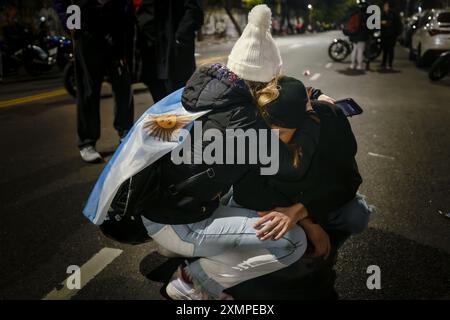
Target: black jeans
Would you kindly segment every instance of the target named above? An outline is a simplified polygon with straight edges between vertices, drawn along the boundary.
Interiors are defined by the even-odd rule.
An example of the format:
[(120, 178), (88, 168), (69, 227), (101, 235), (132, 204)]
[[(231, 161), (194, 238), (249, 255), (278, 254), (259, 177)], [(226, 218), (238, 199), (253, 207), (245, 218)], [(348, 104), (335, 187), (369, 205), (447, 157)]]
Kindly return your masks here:
[(388, 37), (390, 38), (382, 38), (382, 51), (383, 49), (382, 65), (384, 66), (388, 65), (388, 66), (392, 67), (393, 62), (394, 58), (395, 48), (396, 42), (396, 38), (392, 37)]
[(131, 74), (125, 59), (120, 59), (114, 55), (114, 50), (103, 37), (85, 32), (80, 33), (76, 35), (75, 44), (75, 63), (77, 94), (77, 128), (79, 140), (78, 147), (82, 148), (89, 145), (95, 146), (96, 141), (100, 138), (101, 127), (100, 118), (100, 109), (101, 87), (106, 74), (111, 82), (115, 100), (114, 117), (114, 127), (121, 138), (129, 131), (133, 124), (134, 116), (134, 106)]
[[(190, 76), (184, 77), (180, 77), (168, 79), (161, 79), (158, 77), (158, 73), (156, 64), (158, 60), (155, 54), (155, 49), (151, 47), (145, 47), (141, 49), (142, 71), (141, 77), (141, 81), (146, 85), (150, 92), (152, 96), (154, 103), (159, 101), (171, 93), (185, 86), (186, 83)], [(184, 68), (186, 66), (180, 66), (180, 68)]]

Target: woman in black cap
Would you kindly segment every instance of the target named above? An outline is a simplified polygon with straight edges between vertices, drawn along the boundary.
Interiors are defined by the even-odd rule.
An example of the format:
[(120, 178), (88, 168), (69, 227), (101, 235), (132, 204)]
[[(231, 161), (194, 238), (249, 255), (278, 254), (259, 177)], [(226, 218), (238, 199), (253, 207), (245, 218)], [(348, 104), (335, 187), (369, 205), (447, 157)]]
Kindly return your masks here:
[[(322, 101), (310, 102), (307, 90), (301, 81), (285, 76), (278, 79), (277, 83), (270, 90), (254, 91), (261, 113), (269, 126), (279, 130), (281, 140), (295, 150), (291, 165), (292, 173), (289, 180), (275, 176), (262, 176), (251, 173), (233, 187), (233, 201), (243, 207), (259, 211), (261, 218), (255, 226), (263, 226), (257, 235), (262, 240), (272, 239), (277, 240), (298, 223), (302, 225), (315, 249), (314, 255), (327, 257), (331, 249), (328, 233), (335, 235), (336, 245), (340, 245), (350, 235), (362, 232), (366, 228), (371, 210), (357, 191), (362, 181), (355, 158), (357, 147), (356, 141), (348, 120), (338, 106)], [(297, 216), (290, 216), (283, 208), (295, 205), (303, 206), (306, 213), (300, 222)]]

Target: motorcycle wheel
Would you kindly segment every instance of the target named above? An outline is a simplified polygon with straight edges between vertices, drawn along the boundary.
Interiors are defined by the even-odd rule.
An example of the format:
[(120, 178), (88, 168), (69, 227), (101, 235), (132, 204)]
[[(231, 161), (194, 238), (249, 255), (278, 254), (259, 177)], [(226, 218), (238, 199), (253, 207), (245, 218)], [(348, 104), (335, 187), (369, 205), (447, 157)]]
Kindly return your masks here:
[(377, 43), (371, 43), (367, 49), (365, 50), (364, 54), (367, 60), (371, 61), (369, 62), (373, 61), (379, 57), (382, 51), (382, 50), (381, 46)]
[(329, 47), (328, 51), (329, 57), (333, 60), (337, 62), (341, 62), (345, 60), (348, 56), (350, 52), (347, 45), (345, 44), (343, 40), (337, 40), (332, 43)]
[(437, 59), (433, 64), (429, 72), (429, 76), (430, 80), (435, 81), (441, 80), (442, 79), (448, 74), (450, 65), (449, 67), (448, 61), (445, 61), (441, 59)]
[(75, 69), (73, 61), (71, 61), (65, 66), (63, 76), (63, 83), (66, 90), (72, 97), (76, 98), (77, 94), (76, 85), (75, 73)]

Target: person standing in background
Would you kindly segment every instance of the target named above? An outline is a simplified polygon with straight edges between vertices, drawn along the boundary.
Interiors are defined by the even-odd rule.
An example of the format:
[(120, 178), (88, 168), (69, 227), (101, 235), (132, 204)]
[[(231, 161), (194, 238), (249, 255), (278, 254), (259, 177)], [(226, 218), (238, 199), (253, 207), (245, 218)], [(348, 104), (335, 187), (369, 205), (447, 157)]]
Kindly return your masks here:
[(96, 143), (100, 136), (101, 129), (100, 118), (100, 108), (101, 86), (106, 74), (111, 82), (115, 101), (115, 113), (114, 126), (121, 140), (126, 135), (133, 125), (134, 113), (134, 107), (130, 66), (133, 48), (135, 18), (132, 0), (94, 0), (86, 1), (54, 0), (54, 5), (64, 26), (66, 25), (66, 8), (73, 3), (79, 5), (81, 10), (81, 29), (73, 31), (76, 82), (77, 88), (77, 128), (79, 140), (78, 145), (81, 157), (84, 161), (89, 163), (102, 162), (102, 157), (96, 150)]
[(368, 40), (369, 34), (367, 27), (367, 16), (366, 14), (367, 4), (363, 1), (356, 10), (352, 13), (348, 22), (347, 30), (350, 41), (353, 43), (353, 50), (351, 54), (351, 62), (350, 69), (364, 70), (364, 53), (367, 40)]
[(138, 40), (142, 59), (142, 73), (141, 80), (149, 89), (155, 103), (174, 91), (183, 87), (196, 68), (195, 57), (195, 32), (203, 26), (204, 16), (199, 0), (168, 0), (164, 1), (148, 0), (139, 0), (136, 12), (139, 32)]
[(382, 63), (380, 67), (382, 69), (392, 70), (392, 68), (394, 57), (396, 41), (402, 30), (402, 24), (399, 16), (396, 12), (392, 10), (389, 2), (385, 2), (383, 7), (383, 11), (381, 17), (381, 36), (382, 48), (383, 52)]

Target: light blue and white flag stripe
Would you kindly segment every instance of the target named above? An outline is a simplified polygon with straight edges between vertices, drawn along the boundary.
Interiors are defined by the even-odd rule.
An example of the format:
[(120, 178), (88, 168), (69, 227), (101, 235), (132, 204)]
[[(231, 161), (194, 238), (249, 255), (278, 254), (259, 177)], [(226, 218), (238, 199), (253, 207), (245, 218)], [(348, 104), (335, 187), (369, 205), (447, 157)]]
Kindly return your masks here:
[(154, 105), (145, 112), (134, 125), (103, 170), (93, 189), (83, 210), (83, 214), (92, 222), (97, 225), (102, 224), (105, 218), (112, 201), (122, 183), (177, 147), (184, 139), (183, 134), (187, 134), (185, 130), (181, 130), (173, 140), (168, 142), (158, 140), (150, 136), (142, 128), (144, 119), (149, 115), (159, 115), (168, 113), (172, 114), (183, 115), (190, 114), (194, 120), (209, 112), (207, 111), (192, 113), (185, 110), (181, 103), (182, 88), (166, 97)]

